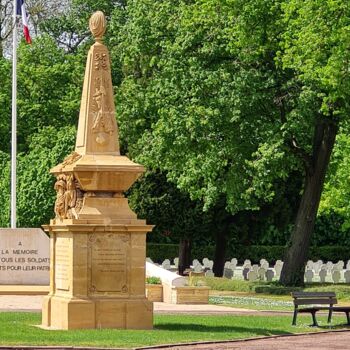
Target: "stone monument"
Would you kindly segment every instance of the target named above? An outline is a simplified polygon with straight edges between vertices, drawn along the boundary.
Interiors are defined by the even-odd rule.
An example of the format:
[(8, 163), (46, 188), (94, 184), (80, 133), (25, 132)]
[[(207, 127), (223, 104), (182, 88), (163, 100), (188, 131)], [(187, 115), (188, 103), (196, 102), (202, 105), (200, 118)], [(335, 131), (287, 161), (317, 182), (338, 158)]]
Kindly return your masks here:
[(145, 298), (145, 272), (146, 234), (152, 230), (152, 226), (146, 224), (145, 220), (139, 220), (134, 212), (129, 208), (128, 201), (123, 195), (144, 171), (143, 167), (120, 155), (111, 76), (109, 52), (102, 42), (106, 26), (105, 16), (99, 10), (90, 17), (90, 29), (96, 41), (91, 47), (87, 59), (75, 151), (66, 157), (62, 163), (54, 167), (51, 172), (56, 178), (55, 189), (57, 193), (55, 208), (56, 217), (44, 228), (50, 235), (50, 293), (43, 301), (42, 327), (59, 329), (104, 328), (149, 329), (153, 327), (153, 304)]

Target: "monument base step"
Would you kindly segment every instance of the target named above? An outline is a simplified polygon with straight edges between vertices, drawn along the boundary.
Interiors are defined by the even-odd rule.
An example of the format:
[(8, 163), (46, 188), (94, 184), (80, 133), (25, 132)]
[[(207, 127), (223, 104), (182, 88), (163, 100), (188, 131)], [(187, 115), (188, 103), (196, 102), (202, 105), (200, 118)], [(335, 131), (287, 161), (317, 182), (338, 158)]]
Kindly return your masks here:
[(49, 286), (47, 285), (0, 285), (0, 295), (47, 295), (49, 292)]
[(129, 329), (153, 329), (153, 303), (145, 299), (124, 299), (90, 298), (84, 299), (57, 296), (46, 296), (43, 301), (42, 324), (42, 329), (59, 329), (63, 330), (76, 329), (99, 329), (106, 328)]

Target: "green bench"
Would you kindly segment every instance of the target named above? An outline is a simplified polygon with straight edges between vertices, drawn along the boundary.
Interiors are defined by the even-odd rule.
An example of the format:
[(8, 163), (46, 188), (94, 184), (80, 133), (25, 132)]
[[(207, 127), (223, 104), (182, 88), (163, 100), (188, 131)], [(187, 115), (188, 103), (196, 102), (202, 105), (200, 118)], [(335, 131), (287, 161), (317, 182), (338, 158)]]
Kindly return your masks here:
[[(311, 313), (313, 322), (312, 326), (318, 326), (316, 318), (316, 313), (321, 310), (328, 311), (328, 322), (330, 324), (333, 312), (345, 312), (347, 319), (347, 325), (350, 325), (350, 320), (349, 315), (350, 311), (350, 307), (344, 306), (333, 306), (337, 304), (336, 294), (332, 292), (292, 292), (291, 294), (293, 298), (294, 306), (294, 311), (292, 325), (296, 325), (297, 315), (300, 313)], [(307, 306), (301, 308), (299, 306)]]

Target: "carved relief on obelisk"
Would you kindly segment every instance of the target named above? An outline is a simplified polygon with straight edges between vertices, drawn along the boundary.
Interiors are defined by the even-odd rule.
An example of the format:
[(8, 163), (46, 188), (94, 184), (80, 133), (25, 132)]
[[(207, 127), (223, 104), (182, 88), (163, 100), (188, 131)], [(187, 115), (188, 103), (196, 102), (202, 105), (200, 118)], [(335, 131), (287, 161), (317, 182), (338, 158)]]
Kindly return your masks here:
[(103, 13), (98, 11), (90, 18), (90, 29), (95, 38), (95, 43), (90, 49), (87, 60), (83, 91), (80, 110), (79, 123), (76, 146), (76, 151), (80, 154), (104, 154), (119, 155), (118, 129), (116, 121), (110, 65), (110, 60), (107, 48), (102, 42), (102, 38), (105, 32), (106, 24)]

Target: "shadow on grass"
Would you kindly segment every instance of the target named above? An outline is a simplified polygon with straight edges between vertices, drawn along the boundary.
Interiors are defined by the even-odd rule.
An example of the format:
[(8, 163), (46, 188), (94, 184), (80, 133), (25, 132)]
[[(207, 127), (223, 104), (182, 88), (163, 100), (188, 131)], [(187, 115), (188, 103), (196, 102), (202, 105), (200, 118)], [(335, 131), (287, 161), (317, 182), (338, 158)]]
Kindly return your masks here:
[(173, 323), (163, 323), (158, 325), (155, 325), (154, 329), (164, 330), (171, 331), (181, 331), (202, 332), (225, 333), (231, 332), (240, 333), (254, 333), (257, 335), (266, 336), (271, 335), (275, 335), (292, 334), (294, 333), (282, 330), (270, 329), (256, 328), (252, 328), (232, 326), (213, 326), (193, 324)]
[(346, 324), (336, 324), (334, 325), (319, 325), (319, 326), (315, 328), (318, 328), (324, 330), (339, 330), (343, 329), (346, 330), (350, 330), (350, 325)]

